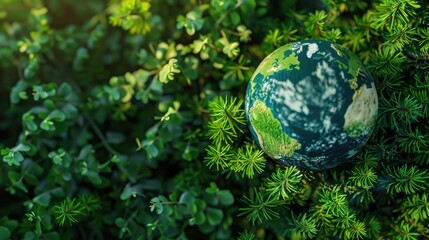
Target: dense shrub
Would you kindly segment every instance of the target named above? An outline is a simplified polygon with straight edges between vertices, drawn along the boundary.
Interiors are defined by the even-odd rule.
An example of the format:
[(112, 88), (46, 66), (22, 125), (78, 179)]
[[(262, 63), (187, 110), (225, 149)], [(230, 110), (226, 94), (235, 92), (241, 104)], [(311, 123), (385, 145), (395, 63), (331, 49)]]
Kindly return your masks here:
[[(356, 0), (289, 1), (261, 0), (109, 0), (0, 0), (0, 137), (0, 239), (105, 239), (110, 238), (141, 239), (327, 239), (429, 239), (429, 142), (429, 3), (423, 0)], [(368, 67), (375, 81), (380, 99), (379, 118), (376, 130), (365, 148), (347, 163), (330, 170), (318, 172), (303, 171), (294, 167), (282, 166), (271, 160), (256, 146), (249, 133), (244, 114), (243, 100), (247, 83), (260, 61), (268, 54), (284, 44), (300, 39), (325, 39), (341, 44), (357, 54)]]

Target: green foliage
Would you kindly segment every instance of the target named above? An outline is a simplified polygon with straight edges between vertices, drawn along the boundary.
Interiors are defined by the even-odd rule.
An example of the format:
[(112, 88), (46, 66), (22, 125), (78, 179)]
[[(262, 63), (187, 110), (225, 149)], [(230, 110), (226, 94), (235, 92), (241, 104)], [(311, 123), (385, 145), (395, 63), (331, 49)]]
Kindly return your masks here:
[(355, 186), (362, 187), (366, 189), (370, 189), (373, 187), (377, 180), (377, 176), (373, 168), (371, 168), (366, 165), (356, 165), (352, 170), (351, 175), (352, 175), (349, 179), (352, 181)]
[(74, 223), (78, 222), (77, 218), (84, 215), (84, 210), (87, 210), (82, 206), (81, 206), (80, 202), (75, 199), (66, 198), (65, 200), (58, 205), (54, 205), (54, 215), (59, 224), (59, 226), (62, 226), (67, 223), (71, 224)]
[(387, 193), (399, 193), (403, 192), (407, 194), (425, 191), (429, 188), (428, 180), (429, 178), (429, 172), (426, 170), (421, 170), (414, 166), (410, 167), (406, 165), (394, 168), (388, 168), (387, 172), (388, 178), (381, 180), (382, 185), (387, 183)]
[(209, 108), (211, 120), (207, 123), (208, 130), (207, 132), (214, 144), (220, 144), (224, 142), (228, 144), (231, 143), (238, 138), (238, 133), (243, 133), (243, 129), (246, 123), (245, 120), (245, 116), (244, 109), (242, 109), (243, 104), (243, 100), (237, 100), (237, 98), (232, 98), (228, 99), (228, 97), (217, 97), (209, 103)]
[(315, 218), (310, 217), (308, 218), (306, 214), (299, 214), (301, 215), (297, 217), (299, 218), (294, 218), (293, 214), (292, 217), (292, 223), (293, 227), (291, 229), (290, 227), (291, 234), (298, 236), (302, 239), (310, 239), (315, 237), (317, 233), (316, 222)]
[(266, 190), (269, 195), (274, 197), (275, 199), (279, 199), (290, 200), (294, 195), (300, 191), (301, 184), (302, 174), (296, 167), (288, 167), (285, 169), (277, 168), (276, 172), (272, 173), (271, 178), (267, 178), (266, 183), (267, 187)]
[(249, 195), (249, 196), (244, 195), (243, 199), (243, 203), (247, 206), (240, 209), (241, 213), (240, 212), (239, 216), (246, 215), (248, 219), (253, 223), (251, 224), (259, 223), (263, 223), (261, 222), (281, 217), (278, 211), (276, 211), (277, 206), (283, 202), (268, 196), (259, 193), (256, 189), (251, 189)]
[[(0, 190), (2, 206), (0, 210), (0, 239), (254, 239), (429, 239), (429, 212), (428, 197), (429, 183), (429, 6), (427, 1), (413, 0), (346, 1), (342, 0), (303, 1), (168, 0), (160, 1), (140, 0), (82, 1), (0, 0), (0, 140)], [(292, 166), (284, 166), (270, 159), (250, 137), (243, 104), (247, 83), (261, 60), (278, 47), (290, 42), (309, 38), (330, 40), (348, 48), (359, 56), (373, 76), (380, 101), (380, 113), (375, 132), (363, 149), (346, 164), (321, 172), (304, 171)]]
[(246, 176), (250, 178), (254, 177), (255, 173), (258, 174), (262, 173), (264, 169), (266, 164), (266, 160), (263, 155), (263, 151), (255, 148), (255, 146), (247, 145), (238, 149), (233, 158), (230, 165), (231, 169), (237, 172), (242, 172), (242, 176)]
[(149, 22), (151, 18), (151, 13), (150, 9), (151, 5), (150, 1), (128, 0), (116, 0), (111, 2), (108, 10), (111, 12), (111, 16), (109, 18), (110, 23), (114, 26), (119, 26), (128, 31), (132, 34), (145, 34), (151, 30), (151, 25)]
[(245, 232), (240, 233), (239, 238), (238, 236), (238, 240), (252, 240), (256, 239), (256, 235), (252, 232), (245, 231)]

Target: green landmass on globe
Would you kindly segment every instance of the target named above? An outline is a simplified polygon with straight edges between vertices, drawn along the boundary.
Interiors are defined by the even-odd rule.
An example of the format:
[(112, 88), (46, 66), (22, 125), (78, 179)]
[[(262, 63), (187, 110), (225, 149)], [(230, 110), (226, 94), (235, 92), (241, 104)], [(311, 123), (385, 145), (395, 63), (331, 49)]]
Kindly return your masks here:
[(249, 82), (246, 94), (246, 102), (245, 106), (249, 127), (253, 137), (260, 147), (271, 157), (284, 164), (297, 166), (304, 169), (321, 170), (334, 167), (344, 162), (358, 152), (369, 138), (374, 128), (377, 117), (378, 107), (378, 100), (376, 90), (371, 77), (358, 57), (347, 49), (337, 44), (326, 41), (316, 40), (306, 40), (285, 45), (267, 56), (258, 67)]
[(288, 156), (292, 156), (295, 150), (299, 149), (301, 146), (297, 141), (286, 134), (282, 129), (280, 121), (273, 116), (271, 111), (264, 103), (260, 101), (256, 101), (250, 110), (250, 120), (252, 125), (255, 129), (255, 132), (258, 136), (259, 144), (271, 157)]

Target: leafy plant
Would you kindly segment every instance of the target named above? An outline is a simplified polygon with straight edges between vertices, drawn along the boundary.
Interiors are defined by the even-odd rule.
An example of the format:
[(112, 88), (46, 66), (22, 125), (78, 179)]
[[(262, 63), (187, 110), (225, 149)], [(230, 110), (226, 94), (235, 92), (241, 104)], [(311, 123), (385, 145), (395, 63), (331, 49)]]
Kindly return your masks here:
[[(345, 1), (341, 0), (305, 1), (231, 0), (114, 0), (110, 1), (0, 0), (0, 137), (0, 195), (0, 239), (242, 239), (429, 239), (428, 171), (429, 157), (429, 6), (426, 0)], [(304, 171), (292, 166), (284, 166), (270, 159), (251, 138), (244, 110), (244, 98), (248, 81), (264, 57), (286, 43), (309, 38), (333, 41), (354, 51), (367, 66), (375, 82), (380, 102), (379, 116), (374, 133), (364, 148), (346, 164), (321, 172)]]

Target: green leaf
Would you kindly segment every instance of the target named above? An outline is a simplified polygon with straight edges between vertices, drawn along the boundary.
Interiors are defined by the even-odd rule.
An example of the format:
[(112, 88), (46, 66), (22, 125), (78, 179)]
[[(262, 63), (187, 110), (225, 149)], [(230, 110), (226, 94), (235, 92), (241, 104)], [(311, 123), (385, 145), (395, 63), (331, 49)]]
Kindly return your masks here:
[(70, 104), (65, 104), (61, 110), (65, 115), (67, 119), (73, 119), (77, 117), (79, 113), (77, 108), (74, 105)]
[(194, 217), (195, 221), (196, 226), (197, 225), (201, 225), (205, 223), (206, 222), (206, 218), (205, 214), (201, 211), (199, 212), (197, 212)]
[(54, 131), (55, 129), (54, 123), (48, 119), (44, 119), (41, 123), (40, 126), (43, 130), (48, 131)]
[(245, 22), (246, 18), (252, 18), (253, 15), (256, 8), (256, 0), (245, 0), (247, 1), (243, 1), (241, 7), (240, 5), (240, 9), (243, 15), (243, 19)]
[(194, 195), (190, 192), (188, 191), (186, 191), (182, 193), (180, 197), (178, 202), (181, 204), (191, 204), (195, 199)]
[(216, 193), (218, 190), (218, 188), (215, 182), (210, 182), (210, 186), (204, 190), (208, 193)]
[(132, 197), (135, 197), (137, 193), (140, 193), (140, 191), (137, 187), (133, 186), (126, 185), (120, 196), (121, 201), (122, 200), (126, 200)]
[(229, 206), (233, 204), (234, 202), (234, 198), (232, 194), (229, 190), (220, 190), (218, 193), (219, 199), (221, 204), (225, 206)]
[(58, 110), (55, 110), (51, 112), (48, 117), (49, 117), (50, 120), (55, 120), (60, 122), (65, 120), (66, 119), (66, 115), (62, 111)]
[(120, 217), (115, 219), (115, 224), (116, 226), (121, 228), (126, 226), (127, 225), (127, 221), (123, 218)]
[(186, 17), (180, 15), (177, 17), (177, 21), (176, 28), (179, 29), (185, 28), (188, 35), (194, 35), (196, 31), (200, 30), (203, 26), (204, 22), (204, 20), (202, 17), (202, 12), (198, 9), (191, 11), (186, 14)]
[(147, 153), (149, 157), (149, 158), (153, 158), (158, 156), (159, 152), (158, 148), (153, 144), (152, 144), (150, 145), (149, 145), (146, 147)]
[(214, 208), (207, 208), (207, 220), (210, 225), (215, 226), (219, 224), (222, 220), (224, 215), (222, 210)]
[(157, 214), (161, 214), (164, 210), (164, 207), (161, 201), (160, 202), (160, 198), (156, 197), (154, 198), (152, 198), (150, 202), (151, 205), (150, 206), (151, 211), (154, 211), (156, 209)]
[(21, 92), (26, 91), (29, 86), (25, 81), (21, 80), (16, 83), (16, 84), (12, 89), (10, 93), (10, 99), (11, 103), (15, 104), (19, 103), (22, 98), (20, 96)]
[(17, 145), (14, 149), (16, 151), (26, 152), (30, 151), (31, 147), (30, 146), (26, 144), (21, 143)]
[(43, 193), (33, 198), (33, 201), (38, 204), (45, 207), (48, 207), (50, 203), (51, 197), (50, 193), (48, 192), (44, 192), (46, 193)]
[(115, 132), (109, 131), (110, 132), (106, 132), (106, 137), (108, 142), (112, 144), (118, 144), (122, 143), (126, 139), (124, 135), (123, 134), (119, 132)]
[(28, 146), (26, 145), (19, 144), (18, 146), (13, 149), (7, 149), (9, 148), (3, 149), (1, 151), (2, 156), (3, 154), (3, 161), (7, 163), (10, 166), (14, 165), (19, 166), (24, 159), (23, 155), (18, 151), (14, 149), (17, 148), (22, 148), (25, 150), (26, 150)]
[(172, 80), (174, 80), (174, 75), (175, 73), (179, 73), (181, 72), (177, 64), (178, 60), (174, 58), (173, 58), (169, 60), (169, 62), (165, 65), (164, 65), (160, 72), (159, 82), (160, 80), (160, 82), (165, 84)]
[(31, 132), (32, 132), (36, 131), (38, 127), (34, 120), (36, 118), (30, 113), (28, 112), (24, 114), (22, 118), (23, 118), (24, 125), (27, 130)]
[(230, 16), (232, 24), (235, 25), (241, 24), (240, 23), (240, 15), (236, 12), (232, 12)]
[(73, 70), (78, 71), (82, 71), (84, 68), (84, 61), (90, 57), (90, 56), (87, 49), (83, 47), (81, 47), (77, 50), (75, 58), (73, 62)]
[(21, 176), (22, 175), (17, 172), (13, 171), (9, 171), (8, 173), (8, 177), (11, 182), (13, 187), (16, 187), (20, 189), (26, 193), (28, 193), (28, 189), (26, 187), (23, 183)]
[(0, 227), (0, 240), (9, 240), (11, 236), (11, 233), (8, 228), (1, 226)]
[(88, 179), (92, 184), (96, 185), (100, 185), (102, 182), (102, 180), (98, 172), (92, 170), (88, 170), (85, 175), (86, 175)]
[(69, 83), (65, 82), (63, 82), (58, 89), (58, 94), (62, 96), (67, 96), (73, 93), (73, 90)]
[(42, 100), (55, 95), (56, 93), (56, 84), (54, 83), (49, 83), (51, 84), (38, 85), (34, 85), (33, 88), (33, 98), (35, 101)]

